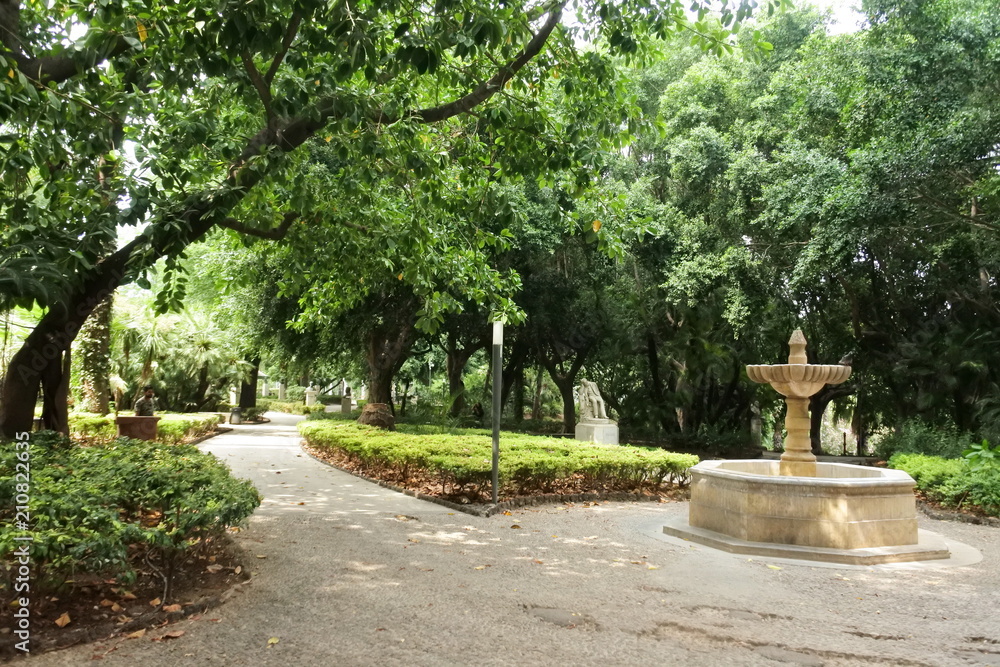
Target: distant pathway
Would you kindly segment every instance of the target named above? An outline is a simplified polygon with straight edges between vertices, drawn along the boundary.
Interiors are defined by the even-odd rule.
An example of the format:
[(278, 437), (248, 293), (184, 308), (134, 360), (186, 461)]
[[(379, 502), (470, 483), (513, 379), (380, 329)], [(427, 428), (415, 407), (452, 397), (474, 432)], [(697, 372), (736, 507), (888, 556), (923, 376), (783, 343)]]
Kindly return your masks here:
[(250, 478), (266, 497), (247, 530), (238, 534), (254, 578), (242, 593), (197, 620), (175, 624), (185, 635), (172, 640), (120, 639), (35, 657), (32, 665), (86, 665), (98, 653), (102, 664), (135, 667), (236, 665), (290, 667), (310, 666), (621, 665), (1000, 665), (1000, 533), (998, 529), (921, 519), (921, 526), (981, 549), (986, 558), (975, 566), (946, 569), (870, 569), (818, 567), (730, 555), (664, 537), (658, 530), (663, 518), (686, 514), (686, 503), (609, 503), (586, 507), (543, 506), (485, 519), (462, 514), (378, 487), (313, 460), (301, 451), (294, 417), (270, 413), (271, 424), (240, 427), (202, 443), (241, 476)]

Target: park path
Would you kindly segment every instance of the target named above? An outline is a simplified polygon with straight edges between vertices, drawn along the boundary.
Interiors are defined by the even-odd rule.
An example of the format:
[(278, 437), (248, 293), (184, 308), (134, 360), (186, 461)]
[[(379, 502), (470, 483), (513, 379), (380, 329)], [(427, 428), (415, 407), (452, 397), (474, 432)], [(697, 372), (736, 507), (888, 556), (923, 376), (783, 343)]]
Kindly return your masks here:
[(34, 657), (36, 665), (84, 665), (101, 655), (101, 664), (137, 666), (232, 665), (291, 666), (638, 665), (1000, 665), (1000, 529), (923, 519), (920, 526), (983, 551), (983, 561), (965, 567), (826, 567), (732, 555), (662, 536), (662, 520), (686, 514), (686, 503), (604, 503), (586, 506), (543, 506), (487, 518), (473, 517), (378, 487), (311, 459), (301, 451), (293, 417), (271, 413), (271, 424), (238, 427), (201, 445), (256, 484), (266, 498), (238, 539), (254, 576), (243, 591), (203, 617), (170, 626), (184, 635), (165, 642), (121, 638)]

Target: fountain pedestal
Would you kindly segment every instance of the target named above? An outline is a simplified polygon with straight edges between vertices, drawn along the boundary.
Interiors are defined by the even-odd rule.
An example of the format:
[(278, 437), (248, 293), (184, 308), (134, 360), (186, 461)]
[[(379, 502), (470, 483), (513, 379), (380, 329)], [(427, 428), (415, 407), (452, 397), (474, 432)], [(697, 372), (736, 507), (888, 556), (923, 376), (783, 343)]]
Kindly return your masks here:
[(810, 420), (808, 408), (809, 398), (786, 397), (786, 411), (785, 426), (787, 434), (785, 441), (785, 450), (780, 458), (779, 474), (787, 476), (794, 476), (815, 477), (817, 472), (815, 455), (811, 452), (810, 429)]

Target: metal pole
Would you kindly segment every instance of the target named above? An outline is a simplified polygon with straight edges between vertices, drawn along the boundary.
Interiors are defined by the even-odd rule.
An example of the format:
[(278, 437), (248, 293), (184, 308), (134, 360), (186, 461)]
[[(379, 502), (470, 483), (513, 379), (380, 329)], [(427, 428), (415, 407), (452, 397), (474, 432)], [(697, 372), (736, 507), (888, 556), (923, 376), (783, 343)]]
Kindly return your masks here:
[(493, 385), (492, 436), (492, 501), (494, 505), (498, 505), (499, 475), (499, 439), (501, 408), (502, 380), (502, 351), (503, 325), (502, 321), (493, 322), (493, 350), (492, 363)]

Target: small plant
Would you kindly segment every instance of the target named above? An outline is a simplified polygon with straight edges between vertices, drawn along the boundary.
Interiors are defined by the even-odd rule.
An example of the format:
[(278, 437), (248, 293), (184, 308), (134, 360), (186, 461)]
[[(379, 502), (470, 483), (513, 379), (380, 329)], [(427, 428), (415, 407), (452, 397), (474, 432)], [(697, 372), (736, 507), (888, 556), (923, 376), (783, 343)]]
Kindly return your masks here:
[(970, 447), (963, 451), (962, 456), (972, 470), (979, 470), (986, 466), (997, 466), (1000, 462), (1000, 445), (991, 448), (988, 440), (984, 439), (981, 443), (973, 443)]

